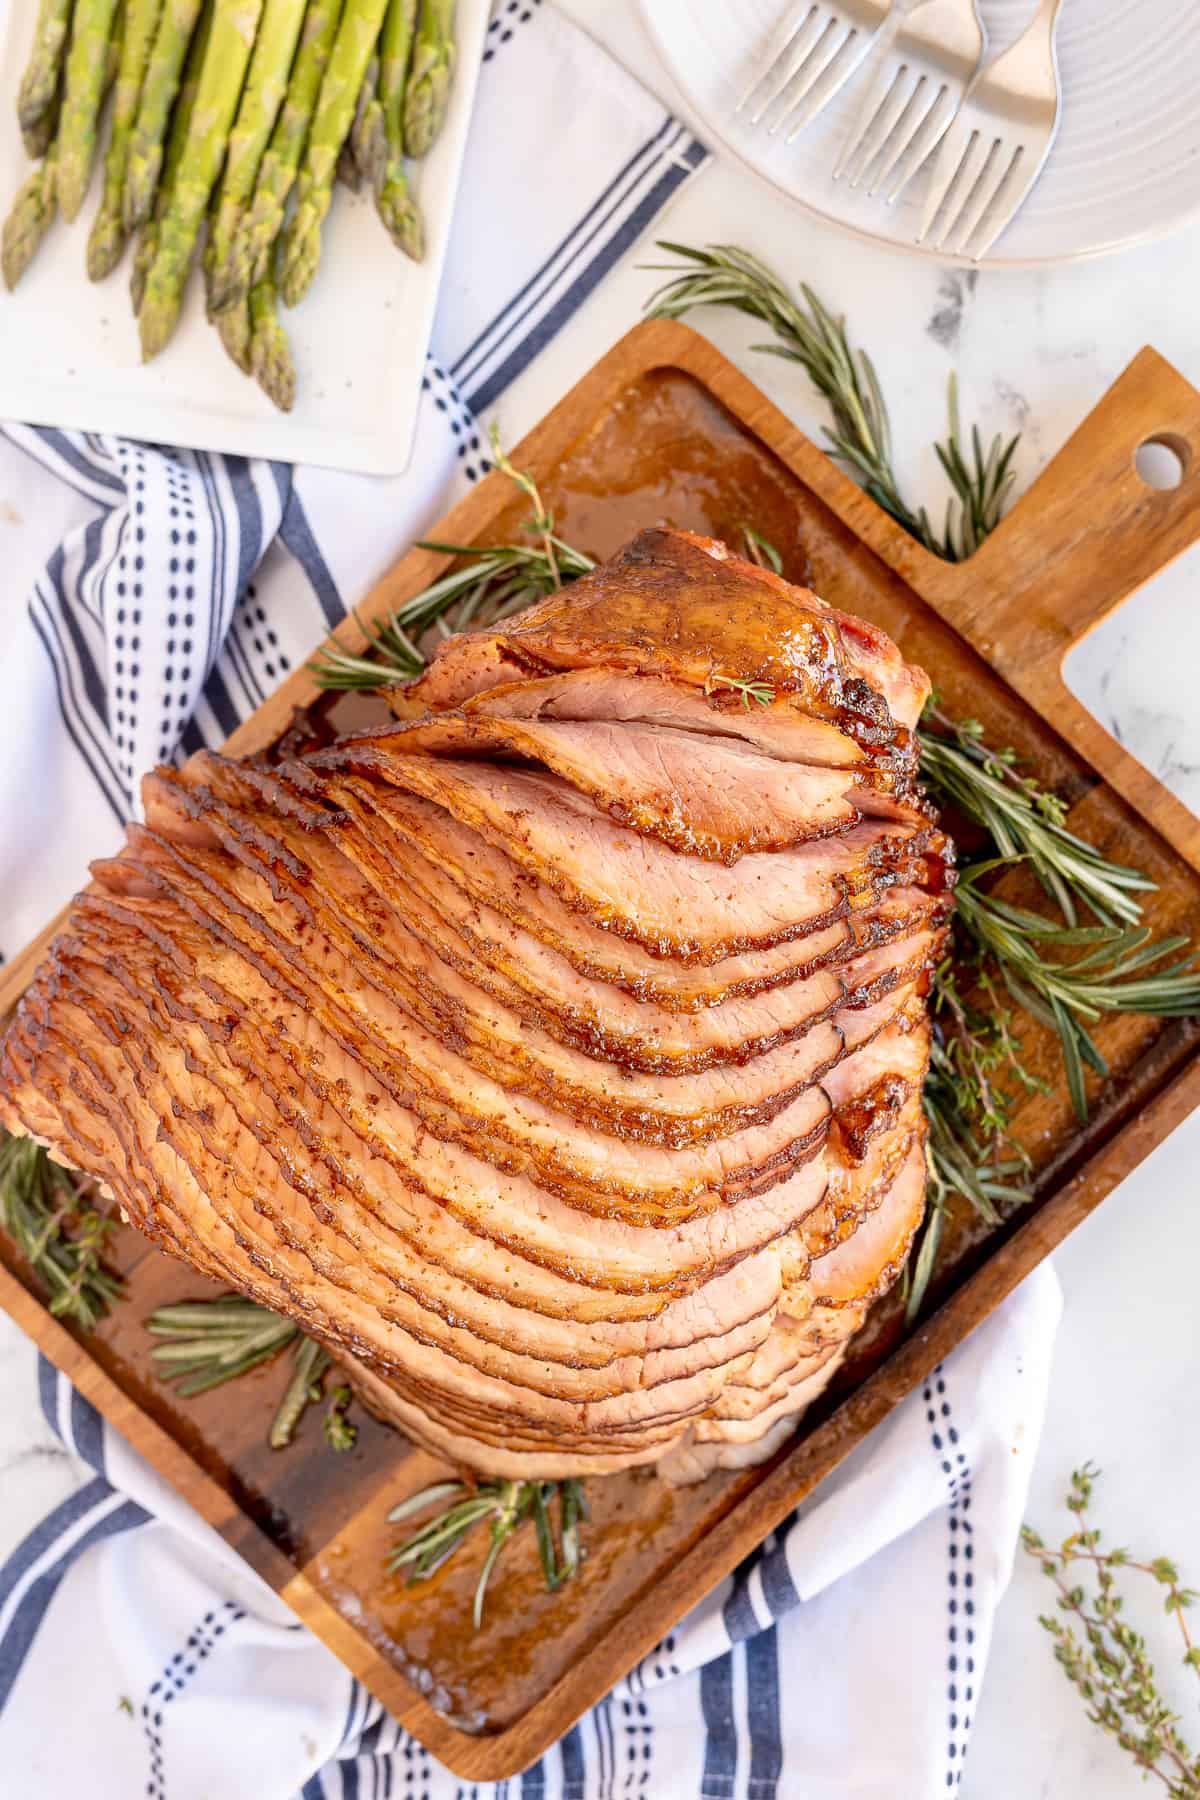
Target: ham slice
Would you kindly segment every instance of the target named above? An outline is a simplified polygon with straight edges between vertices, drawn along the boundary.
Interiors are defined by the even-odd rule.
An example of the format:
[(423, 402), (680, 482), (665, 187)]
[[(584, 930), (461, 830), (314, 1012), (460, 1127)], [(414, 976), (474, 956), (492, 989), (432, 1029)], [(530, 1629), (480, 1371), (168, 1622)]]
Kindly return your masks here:
[(868, 1307), (898, 1275), (924, 1208), (923, 1082), (931, 1039), (924, 994), (944, 941), (953, 883), (951, 850), (915, 785), (914, 725), (928, 685), (881, 633), (689, 533), (655, 531), (563, 594), (489, 632), (453, 640), (397, 702), (398, 723), (270, 764), (203, 754), (145, 779), (141, 822), (73, 906), (0, 1045), (0, 1120), (88, 1175), (162, 1249), (298, 1322), (338, 1357), (376, 1410), (429, 1449), (487, 1474), (548, 1479), (654, 1464), (673, 1481), (769, 1456), (834, 1376)]

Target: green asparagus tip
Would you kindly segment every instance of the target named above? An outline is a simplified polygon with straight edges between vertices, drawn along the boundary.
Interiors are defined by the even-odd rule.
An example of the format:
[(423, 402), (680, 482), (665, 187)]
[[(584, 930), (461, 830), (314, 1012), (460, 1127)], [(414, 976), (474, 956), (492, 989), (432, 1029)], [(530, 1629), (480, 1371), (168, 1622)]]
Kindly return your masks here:
[(222, 344), (233, 361), (243, 373), (251, 373), (251, 331), (248, 304), (244, 303), (239, 306), (216, 313), (215, 322)]
[(28, 267), (54, 216), (54, 195), (47, 196), (47, 186), (43, 170), (39, 169), (29, 176), (18, 193), (0, 232), (0, 269), (7, 289), (12, 292)]
[(287, 246), (287, 257), (279, 283), (279, 290), (286, 304), (293, 308), (302, 299), (313, 281), (320, 261), (321, 242), (319, 226), (316, 230), (303, 232), (299, 237), (293, 236)]
[(162, 149), (155, 145), (135, 160), (131, 159), (127, 168), (123, 193), (123, 221), (127, 233), (131, 234), (149, 220), (158, 186), (162, 163)]
[(88, 241), (86, 255), (86, 266), (89, 279), (94, 282), (102, 281), (115, 269), (124, 251), (126, 236), (123, 222), (119, 215), (102, 206), (95, 217)]
[(422, 72), (418, 79), (410, 79), (405, 98), (404, 123), (404, 142), (407, 154), (418, 158), (426, 155), (436, 140), (444, 121), (450, 91), (453, 68), (451, 63), (441, 62)]
[(31, 160), (38, 161), (45, 155), (53, 141), (57, 122), (54, 109), (52, 108), (44, 112), (28, 126), (23, 126), (21, 132), (23, 146), (26, 154)]
[(404, 254), (416, 262), (423, 260), (425, 244), (423, 219), (420, 210), (405, 181), (401, 179), (386, 182), (377, 199), (377, 209), (382, 221), (396, 245)]
[(251, 370), (261, 389), (279, 410), (290, 413), (294, 405), (296, 390), (296, 374), (286, 334), (276, 321), (272, 326), (260, 326), (253, 337)]
[(178, 323), (181, 308), (179, 295), (173, 295), (166, 299), (155, 299), (150, 293), (148, 283), (138, 315), (139, 337), (143, 362), (148, 362), (158, 355), (170, 340)]

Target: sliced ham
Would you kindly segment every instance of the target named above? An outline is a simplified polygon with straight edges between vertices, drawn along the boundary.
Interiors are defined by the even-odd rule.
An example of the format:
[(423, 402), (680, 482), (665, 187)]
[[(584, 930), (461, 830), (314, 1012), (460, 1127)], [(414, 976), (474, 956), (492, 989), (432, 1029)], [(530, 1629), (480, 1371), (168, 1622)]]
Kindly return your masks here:
[(928, 685), (879, 631), (688, 533), (652, 531), (594, 575), (494, 630), (454, 640), (396, 702), (398, 723), (314, 750), (240, 764), (207, 752), (146, 778), (143, 818), (76, 901), (0, 1044), (0, 1123), (50, 1145), (168, 1253), (296, 1321), (337, 1356), (376, 1411), (426, 1447), (483, 1474), (549, 1479), (655, 1464), (674, 1481), (770, 1456), (833, 1377), (870, 1305), (898, 1275), (925, 1206), (922, 1087), (930, 1046), (925, 991), (944, 942), (953, 883), (952, 854), (916, 786), (914, 726)]

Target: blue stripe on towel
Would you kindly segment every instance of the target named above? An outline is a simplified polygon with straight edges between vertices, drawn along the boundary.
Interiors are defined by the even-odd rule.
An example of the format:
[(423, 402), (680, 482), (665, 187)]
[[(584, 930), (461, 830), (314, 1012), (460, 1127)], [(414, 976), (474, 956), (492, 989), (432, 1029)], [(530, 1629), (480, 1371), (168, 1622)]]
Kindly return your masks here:
[(775, 1800), (783, 1764), (777, 1631), (772, 1626), (746, 1639), (744, 1650), (746, 1659), (748, 1730), (751, 1749), (747, 1800)]
[(601, 244), (568, 288), (510, 353), (500, 367), (467, 394), (467, 403), (477, 414), (494, 401), (561, 330), (619, 258), (633, 244), (685, 179), (702, 164), (708, 153), (694, 138), (681, 151), (680, 160), (660, 159), (666, 166), (652, 188)]
[(700, 1669), (701, 1704), (706, 1734), (701, 1792), (701, 1800), (728, 1800), (733, 1793), (737, 1769), (737, 1738), (733, 1706), (733, 1652), (726, 1652)]
[(129, 804), (124, 787), (91, 730), (78, 715), (78, 703), (70, 670), (40, 588), (35, 590), (30, 606), (31, 621), (49, 660), (55, 685), (60, 715), (67, 732), (119, 823), (125, 824)]
[[(150, 1515), (133, 1501), (123, 1500), (103, 1477), (96, 1477), (61, 1504), (27, 1536), (0, 1571), (0, 1613), (6, 1608), (26, 1580), (29, 1584), (16, 1603), (0, 1635), (0, 1708), (1, 1712), (58, 1587), (74, 1561), (91, 1545), (146, 1522)], [(31, 1575), (39, 1561), (52, 1557), (38, 1575)], [(62, 1539), (70, 1539), (56, 1556), (51, 1554)]]
[(450, 371), (460, 384), (477, 375), (487, 361), (495, 356), (541, 298), (547, 286), (569, 268), (579, 254), (580, 245), (591, 241), (595, 231), (607, 223), (615, 208), (624, 202), (632, 185), (641, 177), (675, 121), (667, 115), (653, 135), (638, 148), (517, 292), (466, 348)]

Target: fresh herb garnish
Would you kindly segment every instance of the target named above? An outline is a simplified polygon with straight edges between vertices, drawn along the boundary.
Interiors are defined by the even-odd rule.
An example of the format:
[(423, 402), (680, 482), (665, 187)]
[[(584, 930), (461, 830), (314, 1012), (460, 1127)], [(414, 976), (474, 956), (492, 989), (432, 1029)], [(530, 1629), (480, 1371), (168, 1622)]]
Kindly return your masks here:
[(104, 1256), (115, 1224), (93, 1205), (86, 1180), (53, 1162), (46, 1150), (27, 1137), (14, 1137), (0, 1131), (0, 1224), (11, 1236), (25, 1260), (48, 1292), (50, 1313), (90, 1330), (123, 1292), (123, 1281), (107, 1264)]
[(348, 1452), (356, 1446), (358, 1433), (357, 1427), (348, 1415), (353, 1396), (350, 1387), (343, 1384), (334, 1389), (323, 1422), (323, 1430), (328, 1447), (338, 1453)]
[[(149, 1332), (163, 1340), (150, 1352), (162, 1378), (175, 1383), (178, 1394), (190, 1398), (249, 1372), (294, 1345), (292, 1374), (269, 1428), (268, 1441), (273, 1450), (289, 1446), (307, 1406), (321, 1399), (325, 1375), (333, 1362), (327, 1350), (301, 1333), (297, 1325), (251, 1299), (232, 1293), (209, 1300), (187, 1301), (160, 1308), (146, 1321)], [(344, 1417), (351, 1397), (349, 1389), (338, 1388), (332, 1397), (338, 1422), (325, 1421), (325, 1435), (332, 1449), (352, 1448), (357, 1429)]]
[(704, 694), (709, 697), (716, 691), (725, 690), (737, 693), (740, 697), (744, 708), (749, 711), (752, 702), (765, 707), (770, 705), (776, 697), (774, 686), (762, 681), (747, 681), (717, 673), (709, 676), (704, 683)]
[[(907, 1316), (913, 1318), (924, 1300), (950, 1199), (959, 1194), (989, 1226), (1033, 1195), (1029, 1157), (1010, 1137), (1011, 1090), (1036, 1088), (1010, 1025), (1010, 1002), (1056, 1032), (1072, 1103), (1080, 1120), (1087, 1119), (1086, 1069), (1104, 1078), (1108, 1068), (1090, 1030), (1105, 1013), (1136, 1012), (1166, 1018), (1200, 1013), (1200, 970), (1189, 938), (1176, 936), (1155, 940), (1141, 922), (1141, 896), (1155, 887), (1145, 875), (1112, 861), (1067, 829), (1062, 799), (1019, 768), (1014, 752), (988, 748), (976, 720), (954, 721), (932, 707), (920, 732), (922, 777), (938, 805), (951, 808), (981, 831), (984, 840), (959, 874), (952, 930), (952, 953), (935, 974), (931, 1004), (936, 1039), (925, 1090), (930, 1207), (907, 1277)], [(995, 890), (1004, 871), (1025, 867), (1036, 876), (1056, 917), (1013, 904)], [(964, 1003), (959, 986), (969, 979), (988, 1005), (986, 1010)]]
[[(557, 1481), (487, 1480), (476, 1484), (455, 1480), (434, 1483), (397, 1505), (387, 1514), (390, 1522), (402, 1522), (443, 1501), (451, 1502), (387, 1557), (389, 1573), (409, 1569), (409, 1583), (427, 1579), (452, 1556), (475, 1526), (487, 1523), (490, 1528), (490, 1541), (475, 1590), (472, 1616), (476, 1630), (481, 1625), (487, 1586), (503, 1547), (522, 1524), (532, 1519), (545, 1585), (552, 1592), (576, 1575), (584, 1554), (579, 1535), (579, 1523), (588, 1517), (582, 1482), (576, 1479)], [(558, 1531), (556, 1539), (552, 1515), (553, 1501), (558, 1496)]]
[(742, 525), (742, 532), (744, 547), (748, 560), (778, 575), (783, 575), (783, 559), (777, 548), (760, 533), (749, 525)]
[(593, 560), (555, 536), (553, 522), (531, 477), (515, 469), (501, 448), (495, 426), (491, 434), (493, 463), (529, 497), (534, 511), (523, 527), (537, 542), (484, 547), (422, 540), (419, 547), (456, 557), (458, 565), (381, 620), (369, 621), (356, 617), (368, 642), (362, 654), (353, 654), (331, 639), (308, 667), (319, 687), (329, 690), (379, 690), (408, 682), (421, 672), (427, 660), (419, 642), (431, 628), (448, 637), (452, 632), (491, 625), (533, 604), (594, 567)]
[[(1183, 1665), (1200, 1672), (1200, 1646), (1194, 1645), (1185, 1614), (1199, 1596), (1182, 1585), (1177, 1568), (1168, 1557), (1137, 1561), (1124, 1549), (1101, 1550), (1101, 1532), (1091, 1524), (1089, 1512), (1098, 1471), (1089, 1465), (1073, 1473), (1066, 1506), (1076, 1516), (1077, 1527), (1054, 1549), (1029, 1527), (1022, 1528), (1022, 1543), (1057, 1589), (1057, 1613), (1040, 1616), (1040, 1622), (1053, 1639), (1055, 1658), (1084, 1701), (1088, 1718), (1117, 1741), (1146, 1777), (1154, 1776), (1174, 1800), (1200, 1800), (1200, 1759), (1180, 1736), (1178, 1716), (1161, 1694), (1144, 1639), (1127, 1621), (1124, 1595), (1119, 1591), (1117, 1570), (1139, 1572), (1159, 1586), (1164, 1611), (1175, 1618), (1180, 1635)], [(1090, 1593), (1077, 1576), (1085, 1571), (1093, 1577), (1096, 1589)]]
[(999, 521), (1014, 479), (1012, 463), (1019, 437), (1004, 442), (998, 435), (985, 453), (978, 429), (972, 429), (969, 455), (963, 450), (955, 380), (951, 377), (948, 399), (949, 433), (934, 449), (953, 489), (940, 534), (924, 509), (914, 509), (904, 499), (894, 465), (888, 412), (876, 371), (867, 353), (850, 346), (844, 321), (834, 316), (807, 284), (801, 284), (799, 301), (765, 263), (737, 246), (717, 245), (701, 249), (661, 240), (658, 247), (682, 262), (650, 266), (671, 277), (652, 294), (645, 308), (650, 315), (679, 319), (700, 305), (725, 305), (762, 322), (772, 330), (774, 340), (752, 348), (798, 363), (831, 408), (834, 423), (825, 433), (832, 456), (850, 470), (875, 502), (926, 548), (949, 562), (969, 557)]

